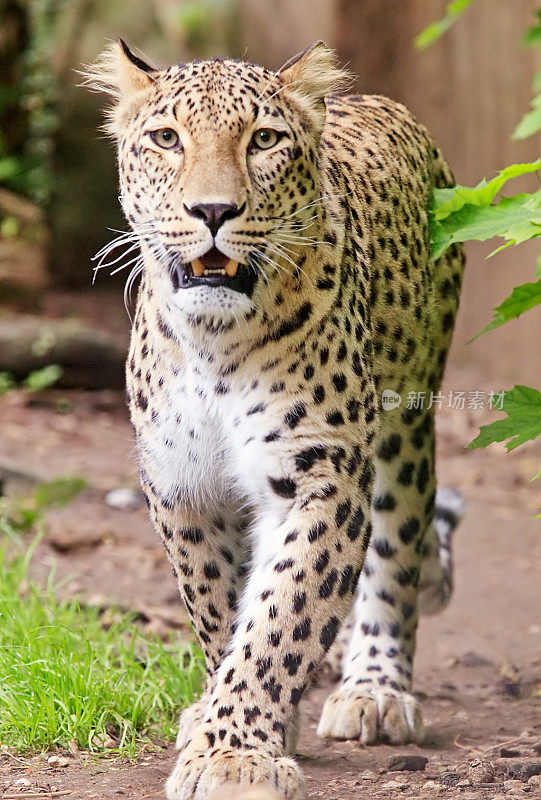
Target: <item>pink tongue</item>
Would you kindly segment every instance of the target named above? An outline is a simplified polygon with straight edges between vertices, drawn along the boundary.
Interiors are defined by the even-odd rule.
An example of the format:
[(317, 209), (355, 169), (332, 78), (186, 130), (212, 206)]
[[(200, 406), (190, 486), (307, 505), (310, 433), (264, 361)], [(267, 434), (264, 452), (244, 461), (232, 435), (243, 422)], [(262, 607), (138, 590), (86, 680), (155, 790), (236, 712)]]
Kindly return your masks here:
[(214, 247), (199, 258), (205, 269), (216, 270), (225, 268), (230, 258)]

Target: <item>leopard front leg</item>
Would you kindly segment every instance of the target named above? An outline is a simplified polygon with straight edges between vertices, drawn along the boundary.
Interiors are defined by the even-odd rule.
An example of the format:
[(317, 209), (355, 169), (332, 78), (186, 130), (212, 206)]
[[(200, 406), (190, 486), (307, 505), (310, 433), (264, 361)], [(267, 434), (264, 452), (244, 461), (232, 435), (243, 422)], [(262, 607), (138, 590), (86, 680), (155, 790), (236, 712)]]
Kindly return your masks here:
[(421, 710), (417, 700), (411, 693), (411, 687), (418, 615), (418, 587), (426, 535), (431, 530), (435, 495), (433, 410), (408, 410), (384, 412), (382, 430), (376, 442), (375, 475), (372, 509), (373, 535), (359, 584), (348, 648), (344, 658), (341, 683), (325, 702), (318, 729), (319, 735), (340, 739), (360, 739), (365, 745), (384, 740), (394, 744), (423, 740), (424, 731)]
[(320, 447), (316, 472), (305, 476), (304, 488), (288, 477), (286, 482), (273, 484), (292, 496), (287, 514), (263, 514), (252, 537), (260, 546), (255, 548), (254, 564), (242, 598), (235, 636), (218, 672), (206, 716), (181, 754), (167, 785), (167, 800), (203, 800), (215, 788), (229, 782), (261, 784), (274, 787), (288, 800), (299, 800), (305, 796), (303, 776), (293, 760), (284, 756), (288, 733), (301, 697), (314, 671), (333, 642), (340, 625), (349, 610), (370, 534), (369, 499), (372, 471), (371, 463), (361, 457), (358, 446), (338, 448), (345, 461), (350, 453), (349, 470), (340, 469), (341, 459), (322, 463), (324, 448)]
[(245, 517), (241, 513), (224, 505), (221, 511), (213, 514), (191, 510), (180, 504), (163, 503), (146, 487), (152, 518), (166, 548), (180, 591), (205, 657), (207, 676), (206, 686), (201, 698), (181, 712), (176, 747), (181, 750), (189, 742), (193, 731), (201, 721), (209, 701), (216, 671), (223, 658), (236, 614), (238, 598), (244, 579), (246, 554)]

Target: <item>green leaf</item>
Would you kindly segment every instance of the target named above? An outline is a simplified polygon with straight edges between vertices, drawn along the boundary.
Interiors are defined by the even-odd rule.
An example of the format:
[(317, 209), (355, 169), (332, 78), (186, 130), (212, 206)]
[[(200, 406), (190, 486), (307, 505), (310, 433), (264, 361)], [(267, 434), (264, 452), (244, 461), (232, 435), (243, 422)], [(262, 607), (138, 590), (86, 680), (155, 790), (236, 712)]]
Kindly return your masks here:
[(433, 196), (433, 205), (432, 212), (436, 220), (443, 220), (466, 205), (489, 206), (507, 181), (525, 174), (538, 171), (541, 167), (541, 158), (533, 162), (510, 165), (498, 173), (492, 180), (487, 183), (486, 179), (482, 179), (474, 188), (457, 185), (453, 187), (441, 189), (434, 189)]
[(36, 508), (41, 511), (51, 507), (61, 507), (67, 504), (86, 488), (87, 484), (86, 480), (80, 476), (59, 478), (42, 484), (35, 490), (33, 498)]
[(541, 469), (529, 480), (533, 481), (541, 477)]
[(24, 379), (23, 383), (24, 387), (30, 391), (35, 392), (42, 391), (54, 385), (59, 379), (63, 372), (62, 368), (58, 365), (52, 364), (32, 372)]
[(461, 14), (472, 4), (473, 0), (452, 0), (446, 8), (444, 17), (440, 20), (434, 22), (427, 26), (416, 38), (414, 43), (416, 48), (420, 50), (425, 50), (445, 33), (456, 21)]
[(489, 325), (474, 337), (471, 341), (473, 341), (489, 331), (494, 329), (502, 325), (509, 320), (517, 318), (523, 313), (541, 303), (541, 280), (534, 283), (527, 283), (514, 288), (511, 295), (503, 301), (501, 305), (497, 306), (494, 310), (495, 314), (494, 318)]
[(525, 46), (529, 46), (534, 45), (541, 46), (541, 8), (536, 11), (537, 21), (533, 26), (529, 27), (523, 37), (522, 44)]
[(4, 371), (0, 371), (0, 396), (6, 393), (11, 390), (15, 387), (15, 382), (12, 374)]
[(531, 100), (532, 109), (524, 115), (516, 127), (512, 134), (512, 140), (521, 140), (529, 137), (537, 132), (541, 129), (541, 94), (539, 94)]
[(526, 193), (503, 199), (497, 204), (484, 207), (466, 205), (440, 222), (432, 218), (430, 228), (434, 260), (439, 258), (451, 244), (473, 240), (484, 241), (497, 236), (506, 240), (508, 244), (494, 250), (492, 255), (507, 246), (520, 243), (541, 236), (541, 189), (532, 194)]
[(530, 387), (518, 385), (511, 390), (505, 392), (502, 408), (507, 417), (481, 427), (479, 435), (467, 446), (472, 449), (483, 448), (494, 442), (506, 442), (505, 446), (508, 451), (512, 450), (528, 441), (534, 440), (541, 435), (541, 395), (539, 391)]

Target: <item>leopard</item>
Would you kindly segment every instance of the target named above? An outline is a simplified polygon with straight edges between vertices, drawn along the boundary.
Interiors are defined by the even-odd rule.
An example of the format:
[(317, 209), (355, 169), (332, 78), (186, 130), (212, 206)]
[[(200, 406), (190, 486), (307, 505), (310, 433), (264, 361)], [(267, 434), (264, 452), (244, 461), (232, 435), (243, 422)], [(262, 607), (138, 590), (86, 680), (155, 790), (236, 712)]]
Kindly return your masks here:
[(411, 688), (419, 607), (434, 613), (448, 603), (452, 588), (451, 537), (462, 512), (462, 499), (452, 490), (436, 490), (434, 421), (438, 395), (456, 318), (464, 263), (462, 246), (454, 245), (435, 261), (431, 255), (430, 211), (433, 189), (454, 186), (453, 174), (428, 132), (400, 103), (379, 95), (347, 94), (350, 78), (326, 43), (318, 42), (275, 70), (232, 58), (201, 59), (163, 69), (148, 64), (119, 39), (87, 70), (86, 84), (109, 97), (105, 126), (117, 147), (121, 205), (140, 255), (136, 267), (139, 283), (126, 371), (127, 391), (142, 488), (154, 527), (162, 541), (205, 660), (207, 681), (200, 699), (181, 714), (177, 762), (165, 786), (168, 800), (204, 800), (227, 784), (292, 800), (306, 797), (305, 781), (295, 758), (300, 701), (320, 673), (325, 657), (341, 676), (322, 709), (318, 732), (323, 738), (358, 740), (361, 744), (422, 742), (424, 728), (421, 707)]

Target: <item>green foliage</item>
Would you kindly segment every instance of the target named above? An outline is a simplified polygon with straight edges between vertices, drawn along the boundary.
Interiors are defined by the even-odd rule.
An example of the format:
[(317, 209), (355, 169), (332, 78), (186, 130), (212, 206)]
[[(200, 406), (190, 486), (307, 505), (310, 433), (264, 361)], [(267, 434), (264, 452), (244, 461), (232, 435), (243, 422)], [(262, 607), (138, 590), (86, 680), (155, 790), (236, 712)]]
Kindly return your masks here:
[[(534, 89), (539, 92), (531, 101), (532, 109), (524, 115), (513, 132), (512, 139), (519, 140), (525, 139), (539, 131), (541, 128), (541, 72), (537, 74), (534, 83)], [(536, 13), (537, 19), (535, 24), (528, 29), (523, 39), (524, 46), (534, 46), (541, 47), (541, 8)]]
[(476, 339), (480, 336), (500, 326), (510, 320), (517, 318), (522, 314), (537, 305), (541, 303), (541, 279), (536, 282), (524, 284), (514, 288), (511, 295), (507, 298), (498, 306), (494, 309), (495, 313), (494, 318), (489, 325), (473, 338)]
[(512, 134), (512, 139), (517, 140), (522, 140), (538, 132), (541, 128), (541, 94), (538, 94), (531, 100), (532, 110), (526, 113), (522, 118), (515, 129)]
[[(20, 386), (30, 392), (38, 392), (43, 391), (53, 386), (59, 379), (63, 373), (63, 369), (58, 365), (52, 364), (30, 372), (21, 382)], [(0, 396), (11, 390), (17, 388), (17, 384), (13, 375), (8, 372), (0, 372)]]
[(200, 691), (204, 670), (201, 654), (192, 647), (144, 636), (138, 631), (129, 615), (117, 613), (103, 625), (99, 609), (80, 605), (76, 600), (58, 600), (52, 575), (45, 589), (41, 589), (29, 576), (28, 571), (35, 544), (8, 560), (5, 545), (0, 548), (0, 734), (1, 743), (21, 750), (66, 747), (74, 740), (81, 749), (100, 750), (108, 734), (116, 737), (118, 753), (132, 755), (150, 738), (174, 739), (179, 709), (194, 701)]
[[(438, 259), (452, 243), (474, 240), (484, 241), (496, 237), (503, 238), (505, 243), (493, 251), (490, 256), (511, 245), (515, 245), (541, 236), (541, 190), (502, 198), (494, 202), (501, 190), (508, 180), (530, 172), (537, 172), (541, 167), (541, 159), (529, 164), (514, 164), (503, 170), (488, 183), (484, 180), (472, 188), (460, 186), (435, 190), (430, 213), (430, 229), (434, 257)], [(504, 394), (502, 410), (508, 417), (482, 427), (476, 439), (469, 446), (473, 448), (486, 447), (489, 443), (506, 441), (508, 451), (541, 435), (541, 394), (535, 389), (524, 386), (517, 386)], [(538, 281), (516, 286), (509, 297), (496, 307), (494, 319), (479, 335), (494, 329), (508, 321), (541, 304), (541, 254), (535, 272)], [(536, 76), (534, 87), (539, 93), (532, 102), (532, 109), (520, 121), (513, 134), (514, 139), (526, 138), (541, 129), (541, 72)], [(470, 4), (465, 2), (448, 6), (445, 18), (422, 32), (415, 43), (421, 50), (440, 36)], [(525, 45), (541, 46), (541, 8), (536, 13), (536, 22), (527, 32), (523, 41)]]
[(0, 497), (0, 535), (10, 535), (13, 539), (18, 540), (20, 534), (28, 532), (38, 523), (42, 520), (44, 514), (49, 508), (65, 506), (87, 487), (87, 483), (84, 478), (77, 476), (65, 476), (38, 485), (30, 497), (14, 498), (7, 499)]
[(420, 50), (425, 50), (445, 33), (457, 20), (460, 16), (473, 2), (473, 0), (453, 0), (446, 7), (445, 14), (443, 18), (428, 25), (415, 39), (415, 46)]
[(507, 240), (505, 247), (514, 244), (518, 244), (541, 234), (541, 190), (531, 193), (525, 193), (502, 199), (496, 204), (491, 204), (507, 180), (541, 169), (541, 159), (532, 163), (512, 165), (504, 169), (493, 179), (487, 183), (485, 179), (474, 187), (455, 186), (451, 188), (435, 189), (430, 214), (431, 238), (434, 258), (439, 258), (451, 244), (473, 240), (483, 241), (495, 237), (500, 237)]
[(507, 415), (507, 419), (502, 419), (485, 426), (481, 427), (479, 435), (468, 446), (473, 449), (484, 447), (495, 442), (506, 442), (505, 447), (509, 451), (541, 435), (541, 393), (535, 389), (525, 386), (518, 385), (511, 390), (505, 392), (502, 410)]
[(22, 386), (32, 392), (39, 392), (51, 387), (57, 382), (63, 373), (63, 369), (59, 365), (51, 364), (37, 370), (31, 371), (24, 380)]
[(39, 485), (33, 495), (33, 501), (36, 508), (41, 511), (45, 510), (52, 507), (63, 507), (73, 500), (78, 494), (86, 488), (87, 482), (84, 478), (76, 476), (70, 476), (56, 479)]
[(11, 390), (15, 387), (15, 382), (11, 373), (4, 371), (0, 371), (0, 396), (6, 393)]

